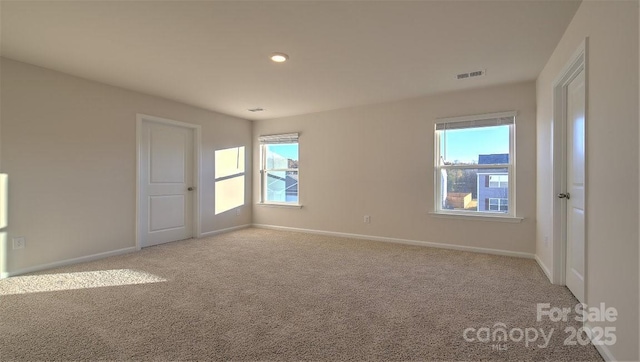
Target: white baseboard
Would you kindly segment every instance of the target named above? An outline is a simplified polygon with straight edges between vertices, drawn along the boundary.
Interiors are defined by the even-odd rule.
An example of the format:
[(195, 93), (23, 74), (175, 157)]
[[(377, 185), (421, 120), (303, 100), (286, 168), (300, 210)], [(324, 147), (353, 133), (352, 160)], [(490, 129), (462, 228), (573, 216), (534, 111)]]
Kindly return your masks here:
[(553, 282), (552, 276), (550, 271), (548, 267), (544, 263), (538, 256), (539, 255), (535, 255), (535, 259), (538, 264), (542, 270), (549, 280), (551, 282)]
[(13, 271), (10, 271), (0, 276), (2, 278), (11, 277), (44, 270), (76, 264), (84, 262), (87, 262), (128, 253), (137, 251), (137, 247), (128, 247), (130, 248), (125, 248), (81, 257), (63, 260), (45, 264), (38, 265)]
[(307, 229), (261, 224), (253, 224), (252, 227), (286, 231), (290, 231), (307, 233), (339, 237), (359, 239), (394, 243), (447, 249), (497, 255), (517, 257), (530, 259), (534, 259), (534, 254), (496, 249), (485, 248), (465, 246), (451, 244), (437, 243), (423, 241), (385, 237), (337, 232), (318, 230)]
[[(75, 258), (34, 266), (13, 271), (5, 272), (0, 273), (0, 279), (26, 274), (69, 265), (96, 260), (112, 256), (120, 255), (140, 250), (135, 247), (131, 247), (107, 252), (101, 253)], [(205, 237), (215, 235), (249, 227), (252, 226), (249, 224), (242, 225), (200, 234), (200, 237)]]
[[(608, 347), (608, 346), (604, 345), (594, 344), (594, 345), (598, 351), (605, 361), (617, 361), (613, 354)], [(588, 336), (594, 335), (591, 331), (591, 327), (588, 322), (584, 324), (584, 329), (589, 330)]]
[(250, 224), (243, 224), (245, 225), (241, 225), (213, 231), (202, 233), (200, 234), (200, 238), (212, 236), (237, 230), (247, 228), (253, 226)]

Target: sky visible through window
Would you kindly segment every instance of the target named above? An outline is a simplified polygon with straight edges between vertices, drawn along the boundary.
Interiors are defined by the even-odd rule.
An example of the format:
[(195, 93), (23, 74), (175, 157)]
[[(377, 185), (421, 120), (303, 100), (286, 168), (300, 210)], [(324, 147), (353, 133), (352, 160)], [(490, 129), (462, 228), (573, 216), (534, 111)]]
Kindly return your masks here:
[[(479, 154), (509, 154), (509, 126), (504, 126), (484, 127), (471, 129), (451, 130), (444, 131), (442, 147), (443, 145), (442, 155), (450, 162), (458, 161), (458, 163), (477, 163)], [(270, 151), (288, 159), (298, 160), (298, 144), (278, 144), (276, 145), (270, 145)]]
[(447, 162), (460, 163), (478, 163), (478, 156), (481, 154), (509, 154), (509, 125), (501, 126), (485, 127), (443, 131), (441, 139), (441, 154)]
[(269, 145), (269, 151), (279, 155), (287, 159), (298, 160), (298, 144), (275, 144), (273, 145)]

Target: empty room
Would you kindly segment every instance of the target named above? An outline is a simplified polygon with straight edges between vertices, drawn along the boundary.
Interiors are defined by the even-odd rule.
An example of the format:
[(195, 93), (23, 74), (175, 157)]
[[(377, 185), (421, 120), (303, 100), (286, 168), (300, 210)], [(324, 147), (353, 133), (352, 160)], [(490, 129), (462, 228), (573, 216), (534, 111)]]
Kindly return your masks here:
[(640, 0), (377, 1), (11, 1), (0, 0), (0, 361), (73, 360), (400, 360), (405, 361), (512, 360), (640, 361), (640, 61)]

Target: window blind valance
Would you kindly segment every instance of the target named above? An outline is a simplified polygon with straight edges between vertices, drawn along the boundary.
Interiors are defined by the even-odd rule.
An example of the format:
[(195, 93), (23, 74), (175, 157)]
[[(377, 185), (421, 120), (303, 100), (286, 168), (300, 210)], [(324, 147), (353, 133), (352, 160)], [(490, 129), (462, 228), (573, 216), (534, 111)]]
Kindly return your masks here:
[(472, 118), (467, 117), (463, 117), (437, 120), (436, 126), (436, 130), (449, 130), (471, 128), (486, 127), (507, 125), (511, 125), (515, 123), (515, 112), (506, 112), (504, 113), (487, 115), (485, 116), (476, 116)]
[(297, 143), (298, 141), (299, 133), (291, 133), (287, 134), (267, 135), (262, 135), (257, 138), (261, 144), (278, 144)]

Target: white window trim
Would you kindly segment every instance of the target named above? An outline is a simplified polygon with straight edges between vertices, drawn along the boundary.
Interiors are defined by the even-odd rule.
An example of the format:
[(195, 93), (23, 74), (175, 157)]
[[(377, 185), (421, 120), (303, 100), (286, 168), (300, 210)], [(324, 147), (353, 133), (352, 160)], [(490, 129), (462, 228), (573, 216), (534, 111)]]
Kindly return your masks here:
[(259, 136), (260, 164), (259, 168), (260, 180), (260, 196), (257, 205), (264, 206), (288, 208), (301, 208), (302, 206), (300, 196), (300, 170), (298, 169), (285, 168), (281, 169), (269, 169), (268, 171), (274, 172), (283, 171), (296, 171), (298, 175), (298, 202), (287, 202), (269, 201), (265, 200), (266, 190), (267, 185), (265, 181), (266, 169), (265, 171), (266, 159), (265, 145), (279, 144), (298, 144), (298, 153), (299, 151), (299, 133), (290, 133), (288, 134), (279, 134), (275, 135)]
[(303, 205), (301, 204), (284, 203), (272, 202), (265, 203), (261, 202), (258, 202), (257, 205), (260, 206), (266, 207), (285, 208), (290, 208), (299, 209), (303, 207)]
[(432, 216), (438, 218), (442, 218), (463, 220), (484, 221), (498, 222), (513, 223), (520, 223), (525, 218), (521, 217), (515, 217), (504, 214), (506, 213), (478, 212), (460, 211), (455, 213), (446, 211), (440, 212), (429, 211), (428, 213)]
[[(459, 217), (465, 219), (474, 219), (492, 221), (520, 222), (523, 218), (516, 216), (516, 161), (516, 149), (515, 144), (516, 138), (515, 119), (517, 116), (517, 111), (509, 111), (494, 113), (435, 119), (434, 128), (434, 211), (429, 213), (434, 216), (453, 217)], [(485, 212), (442, 209), (442, 186), (440, 182), (441, 171), (448, 169), (495, 169), (497, 165), (441, 165), (439, 161), (440, 155), (440, 138), (436, 130), (436, 125), (442, 123), (477, 121), (505, 117), (514, 117), (514, 122), (510, 125), (509, 138), (509, 164), (500, 165), (500, 168), (507, 168), (509, 177), (508, 180), (508, 196), (509, 204), (507, 213), (485, 211)]]

